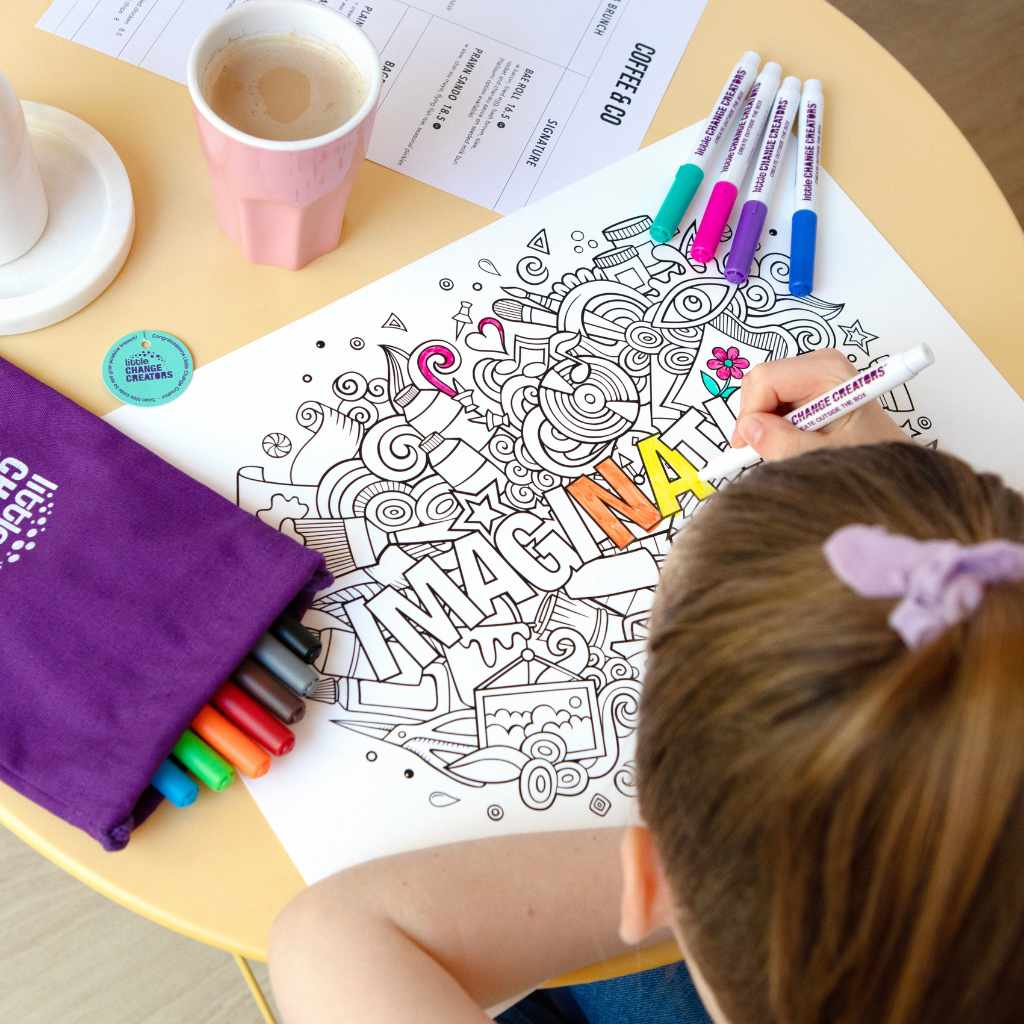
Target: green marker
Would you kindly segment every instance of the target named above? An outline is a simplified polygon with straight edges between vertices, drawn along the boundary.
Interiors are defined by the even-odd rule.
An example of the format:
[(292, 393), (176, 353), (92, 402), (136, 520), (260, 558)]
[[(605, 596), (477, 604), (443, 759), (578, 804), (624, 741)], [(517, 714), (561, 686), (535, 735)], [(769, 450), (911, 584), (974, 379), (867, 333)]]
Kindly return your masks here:
[(747, 51), (736, 64), (726, 81), (716, 102), (705, 124), (690, 160), (679, 167), (672, 185), (650, 229), (651, 238), (657, 243), (667, 243), (675, 234), (693, 198), (703, 181), (707, 166), (721, 139), (725, 136), (736, 113), (742, 109), (755, 78), (761, 59), (757, 52)]
[(233, 781), (236, 775), (233, 767), (202, 739), (187, 728), (172, 749), (172, 753), (186, 768), (209, 788), (214, 791), (225, 790)]

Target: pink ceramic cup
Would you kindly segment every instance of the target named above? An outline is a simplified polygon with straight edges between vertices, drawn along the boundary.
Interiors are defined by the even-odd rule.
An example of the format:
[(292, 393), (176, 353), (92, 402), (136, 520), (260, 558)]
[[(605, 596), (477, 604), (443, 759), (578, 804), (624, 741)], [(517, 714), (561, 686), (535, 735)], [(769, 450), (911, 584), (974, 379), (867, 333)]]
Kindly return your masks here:
[[(380, 94), (380, 59), (366, 35), (345, 17), (328, 8), (295, 0), (249, 0), (230, 9), (200, 36), (188, 57), (187, 78), (202, 146), (212, 178), (218, 222), (251, 262), (297, 269), (338, 246), (345, 209), (358, 168), (364, 159)], [(366, 100), (354, 116), (330, 134), (297, 141), (264, 140), (237, 130), (213, 112), (202, 93), (203, 77), (212, 58), (231, 41), (252, 35), (285, 35), (290, 33), (318, 40), (341, 50), (360, 70), (369, 86)]]

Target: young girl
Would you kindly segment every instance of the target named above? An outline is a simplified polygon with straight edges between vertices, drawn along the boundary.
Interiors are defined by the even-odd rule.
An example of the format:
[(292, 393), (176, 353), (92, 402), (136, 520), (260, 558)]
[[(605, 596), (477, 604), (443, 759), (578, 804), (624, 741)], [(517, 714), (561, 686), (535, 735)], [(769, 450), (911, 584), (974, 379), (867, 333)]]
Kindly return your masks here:
[[(879, 407), (871, 406), (817, 435), (801, 434), (774, 414), (849, 376), (843, 357), (824, 353), (758, 368), (745, 382), (738, 436), (767, 457), (803, 456), (757, 468), (712, 498), (681, 537), (668, 561), (652, 622), (637, 754), (643, 827), (509, 837), (417, 852), (361, 866), (315, 885), (283, 912), (272, 937), (271, 966), (275, 992), (288, 1024), (329, 1022), (478, 1024), (488, 1019), (482, 1010), (568, 970), (618, 954), (634, 943), (675, 935), (711, 1018), (730, 1024), (1008, 1024), (1024, 1020), (1024, 506), (1019, 494), (949, 456), (907, 444)], [(670, 969), (612, 985), (610, 1022), (706, 1020), (693, 1004), (686, 971)], [(510, 1012), (509, 1021), (595, 1020), (584, 990), (540, 994)]]

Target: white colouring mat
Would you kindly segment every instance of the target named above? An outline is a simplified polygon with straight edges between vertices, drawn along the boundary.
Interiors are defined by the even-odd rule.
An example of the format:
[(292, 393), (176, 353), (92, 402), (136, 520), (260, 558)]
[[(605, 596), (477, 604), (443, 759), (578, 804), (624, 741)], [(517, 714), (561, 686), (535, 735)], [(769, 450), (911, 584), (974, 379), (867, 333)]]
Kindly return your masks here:
[[(937, 364), (882, 402), (915, 441), (948, 449), (1022, 483), (1016, 450), (993, 439), (1024, 433), (1024, 404), (962, 330), (833, 181), (823, 174), (817, 294), (801, 300), (787, 294), (790, 188), (777, 195), (750, 282), (738, 289), (724, 281), (721, 262), (702, 267), (687, 260), (688, 237), (653, 248), (645, 227), (696, 132), (693, 127), (202, 368), (184, 397), (159, 409), (121, 408), (110, 421), (270, 525), (325, 553), (337, 580), (306, 619), (324, 640), (323, 678), (292, 753), (249, 789), (308, 882), (368, 858), (421, 846), (511, 832), (622, 824), (636, 815), (632, 755), (648, 611), (668, 544), (704, 500), (691, 471), (726, 444), (746, 370), (763, 361), (834, 346), (859, 369), (921, 340), (934, 346)], [(610, 511), (601, 489), (620, 493), (626, 515)], [(690, 210), (703, 210), (706, 188)]]

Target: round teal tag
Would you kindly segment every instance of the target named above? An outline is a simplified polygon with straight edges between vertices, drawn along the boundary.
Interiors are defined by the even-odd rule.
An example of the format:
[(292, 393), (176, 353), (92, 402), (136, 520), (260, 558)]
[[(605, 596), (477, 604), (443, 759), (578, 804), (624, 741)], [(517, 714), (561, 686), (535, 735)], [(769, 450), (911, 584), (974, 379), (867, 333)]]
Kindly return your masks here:
[(193, 363), (191, 353), (181, 340), (167, 332), (144, 330), (125, 335), (110, 348), (104, 358), (102, 372), (105, 385), (121, 401), (138, 406), (158, 406), (174, 400), (184, 392), (192, 379)]

